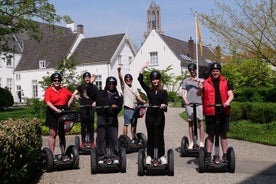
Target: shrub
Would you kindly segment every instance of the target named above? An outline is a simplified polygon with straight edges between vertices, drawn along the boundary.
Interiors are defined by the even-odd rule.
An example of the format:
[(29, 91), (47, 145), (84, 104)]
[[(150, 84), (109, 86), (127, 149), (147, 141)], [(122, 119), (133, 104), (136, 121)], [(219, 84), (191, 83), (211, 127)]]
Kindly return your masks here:
[(29, 113), (33, 115), (33, 117), (40, 119), (45, 119), (46, 117), (46, 105), (43, 101), (36, 98), (31, 98), (33, 99), (29, 99), (28, 102), (29, 103), (28, 108)]
[(23, 120), (12, 120), (2, 121), (0, 124), (0, 173), (1, 183), (30, 183), (41, 171), (41, 148), (42, 144), (41, 131), (41, 126), (40, 122), (36, 119), (31, 119), (27, 120), (21, 119)]
[(1, 88), (0, 86), (0, 108), (4, 108), (12, 106), (14, 104), (14, 100), (12, 95), (10, 91), (7, 89)]
[(276, 95), (275, 90), (276, 92), (276, 87), (267, 88), (263, 87), (264, 88), (244, 88), (236, 90), (235, 91), (235, 97), (236, 101), (243, 102), (276, 102)]

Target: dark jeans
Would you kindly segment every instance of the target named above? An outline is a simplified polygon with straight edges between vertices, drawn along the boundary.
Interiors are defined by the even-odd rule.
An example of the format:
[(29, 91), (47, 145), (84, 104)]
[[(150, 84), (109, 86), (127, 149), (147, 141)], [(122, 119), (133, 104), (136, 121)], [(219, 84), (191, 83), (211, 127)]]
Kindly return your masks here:
[(94, 118), (95, 110), (90, 107), (82, 107), (80, 108), (81, 124), (81, 140), (82, 142), (86, 142), (86, 136), (88, 133), (91, 142), (94, 142)]

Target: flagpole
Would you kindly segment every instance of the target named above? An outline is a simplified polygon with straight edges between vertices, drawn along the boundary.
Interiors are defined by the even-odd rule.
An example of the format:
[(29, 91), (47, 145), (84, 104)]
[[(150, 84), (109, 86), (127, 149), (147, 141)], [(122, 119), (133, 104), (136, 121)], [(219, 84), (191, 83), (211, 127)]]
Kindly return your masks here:
[(197, 11), (195, 14), (195, 23), (196, 37), (196, 59), (197, 73), (197, 78), (199, 78), (199, 62), (198, 59), (199, 61), (198, 56), (198, 30), (199, 32), (197, 24), (198, 23), (197, 16)]

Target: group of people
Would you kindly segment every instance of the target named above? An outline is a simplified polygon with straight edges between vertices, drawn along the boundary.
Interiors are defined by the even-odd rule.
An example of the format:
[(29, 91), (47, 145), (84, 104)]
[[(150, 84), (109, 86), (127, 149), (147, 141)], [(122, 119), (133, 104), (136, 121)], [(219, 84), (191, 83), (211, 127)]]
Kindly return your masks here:
[[(58, 126), (58, 118), (60, 117), (61, 109), (68, 109), (75, 98), (79, 100), (80, 104), (81, 126), (81, 147), (86, 146), (86, 134), (89, 134), (91, 147), (97, 146), (97, 152), (99, 160), (99, 164), (103, 162), (107, 155), (105, 147), (107, 133), (111, 141), (111, 145), (112, 155), (114, 162), (119, 162), (118, 141), (118, 115), (122, 108), (124, 108), (124, 119), (123, 134), (128, 135), (128, 125), (131, 125), (131, 131), (132, 141), (135, 142), (135, 131), (137, 120), (134, 115), (135, 109), (137, 102), (145, 103), (146, 101), (142, 99), (136, 87), (132, 86), (133, 78), (131, 74), (126, 74), (123, 79), (121, 72), (121, 67), (117, 68), (123, 96), (120, 95), (117, 89), (117, 79), (113, 76), (107, 77), (104, 90), (98, 90), (93, 83), (95, 80), (95, 76), (86, 71), (83, 75), (84, 83), (79, 86), (73, 93), (66, 88), (61, 86), (62, 76), (58, 73), (51, 74), (51, 86), (46, 89), (44, 101), (47, 105), (46, 123), (49, 127), (49, 148), (54, 154), (56, 136), (59, 135), (61, 147), (66, 148), (65, 134), (62, 127)], [(186, 105), (186, 109), (189, 125), (189, 135), (191, 140), (193, 140), (193, 123), (192, 118), (193, 112), (190, 103), (197, 103), (202, 105), (197, 106), (197, 115), (200, 131), (200, 146), (204, 146), (203, 142), (204, 136), (203, 115), (205, 115), (206, 124), (208, 136), (207, 140), (207, 156), (211, 158), (211, 152), (214, 140), (215, 128), (215, 113), (221, 118), (220, 131), (223, 154), (223, 159), (226, 159), (227, 145), (227, 139), (226, 134), (229, 128), (230, 102), (234, 99), (232, 86), (221, 74), (221, 65), (218, 63), (212, 63), (210, 67), (210, 77), (203, 81), (198, 79), (196, 73), (196, 65), (192, 62), (188, 67), (191, 76), (183, 81), (182, 88), (182, 97)], [(154, 155), (154, 128), (156, 121), (158, 128), (158, 158), (160, 158), (161, 164), (168, 164), (165, 155), (164, 131), (165, 125), (165, 114), (168, 104), (168, 93), (163, 87), (161, 80), (161, 73), (155, 70), (150, 73), (150, 85), (148, 86), (144, 80), (144, 70), (149, 66), (147, 61), (139, 72), (138, 81), (146, 93), (149, 105), (145, 119), (148, 140), (147, 145), (147, 151), (146, 164), (150, 164)], [(94, 137), (94, 118), (95, 110), (97, 113), (97, 138), (95, 144)], [(208, 104), (222, 104), (223, 108), (218, 108), (214, 106), (208, 106)], [(192, 149), (194, 142), (190, 141), (189, 149)], [(151, 107), (158, 106), (158, 110)], [(157, 117), (155, 113), (158, 113)]]
[(221, 140), (221, 144), (223, 153), (222, 160), (227, 161), (227, 150), (228, 146), (227, 139), (227, 133), (229, 129), (230, 104), (234, 98), (233, 92), (233, 88), (232, 84), (221, 75), (221, 64), (215, 62), (210, 65), (210, 76), (203, 81), (203, 79), (197, 78), (197, 68), (196, 64), (192, 63), (188, 65), (190, 76), (183, 81), (182, 86), (182, 97), (184, 101), (189, 125), (188, 131), (189, 135), (191, 141), (187, 149), (193, 149), (194, 144), (193, 140), (194, 134), (192, 117), (193, 119), (193, 110), (190, 104), (194, 103), (199, 104), (203, 104), (196, 107), (196, 113), (199, 126), (199, 139), (200, 141), (199, 146), (204, 147), (203, 141), (204, 137), (203, 114), (205, 117), (206, 127), (206, 131), (208, 135), (207, 140), (207, 160), (211, 161), (211, 153), (213, 146), (214, 141), (214, 137), (216, 133), (216, 122), (219, 118), (219, 133)]

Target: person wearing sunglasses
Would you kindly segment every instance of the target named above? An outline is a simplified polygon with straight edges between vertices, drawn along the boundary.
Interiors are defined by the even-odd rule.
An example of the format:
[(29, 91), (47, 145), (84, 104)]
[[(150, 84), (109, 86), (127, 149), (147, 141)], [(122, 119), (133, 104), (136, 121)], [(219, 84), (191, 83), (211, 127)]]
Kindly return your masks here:
[(132, 85), (133, 79), (132, 75), (130, 74), (126, 74), (124, 77), (124, 81), (121, 72), (121, 67), (118, 67), (118, 74), (123, 94), (124, 110), (124, 119), (123, 134), (126, 135), (128, 134), (128, 125), (131, 124), (131, 127), (132, 143), (136, 143), (137, 140), (135, 140), (135, 130), (137, 122), (137, 118), (134, 117), (135, 107), (137, 103), (137, 100), (142, 103), (145, 103), (145, 100), (142, 99), (139, 93), (137, 88)]
[[(80, 146), (81, 148), (85, 148), (87, 146), (91, 147), (95, 147), (96, 145), (94, 141), (94, 117), (95, 111), (92, 107), (92, 105), (95, 101), (95, 92), (97, 91), (97, 87), (93, 83), (95, 79), (95, 75), (90, 75), (92, 74), (88, 72), (84, 72), (83, 75), (83, 83), (77, 87), (73, 94), (78, 101), (79, 99), (80, 107), (81, 128), (81, 142)], [(87, 88), (91, 88), (92, 94), (90, 94), (90, 98), (87, 93)], [(89, 135), (89, 141), (87, 140), (86, 139), (86, 135)]]
[(50, 78), (52, 83), (51, 86), (46, 89), (44, 97), (44, 102), (45, 102), (47, 106), (46, 115), (46, 125), (49, 126), (49, 137), (48, 141), (49, 147), (53, 154), (55, 153), (55, 145), (56, 137), (58, 134), (60, 141), (60, 145), (65, 148), (66, 146), (65, 133), (63, 127), (61, 128), (63, 129), (58, 129), (58, 120), (62, 111), (62, 109), (68, 109), (74, 98), (71, 91), (66, 88), (61, 86), (62, 77), (60, 73), (53, 73)]
[[(202, 81), (203, 83), (203, 79), (201, 79), (197, 78), (197, 67), (195, 63), (189, 63), (188, 68), (190, 75), (190, 77), (185, 78), (182, 83), (182, 98), (185, 104), (185, 107), (187, 116), (187, 120), (189, 124), (188, 130), (190, 141), (190, 145), (189, 143), (188, 149), (193, 149), (194, 144), (193, 139), (194, 141), (194, 131), (198, 131), (197, 130), (193, 130), (194, 125), (193, 122), (193, 108), (190, 104), (194, 103), (198, 104), (202, 104), (202, 100), (201, 96), (198, 96), (197, 93), (199, 86), (198, 81)], [(200, 141), (199, 145), (200, 147), (204, 147), (204, 142), (203, 144), (204, 138), (203, 113), (202, 106), (202, 105), (198, 105), (197, 107), (196, 105), (196, 114), (199, 127), (199, 137)]]
[[(114, 164), (118, 164), (120, 159), (119, 159), (118, 136), (118, 115), (122, 108), (123, 103), (123, 99), (120, 95), (116, 87), (117, 85), (117, 80), (114, 76), (109, 76), (106, 80), (106, 85), (104, 90), (98, 90), (96, 93), (96, 101), (97, 123), (97, 137), (96, 142), (97, 146), (98, 164), (102, 164), (108, 159), (112, 159)], [(88, 87), (88, 95), (92, 95), (92, 89)], [(110, 147), (111, 153), (107, 153), (106, 145)], [(106, 144), (108, 141), (109, 145)]]

